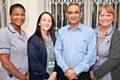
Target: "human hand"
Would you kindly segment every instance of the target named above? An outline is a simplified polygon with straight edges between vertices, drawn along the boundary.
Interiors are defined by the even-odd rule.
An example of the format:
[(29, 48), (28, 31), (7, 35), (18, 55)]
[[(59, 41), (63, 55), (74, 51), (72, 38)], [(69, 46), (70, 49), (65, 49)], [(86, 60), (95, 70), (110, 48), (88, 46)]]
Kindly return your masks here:
[(69, 69), (65, 71), (65, 76), (70, 80), (77, 79), (77, 75), (75, 71), (73, 69)]
[(27, 79), (28, 80), (29, 80), (29, 75), (26, 75)]
[(52, 72), (48, 80), (56, 80), (56, 75), (58, 74), (54, 71), (55, 72)]
[(20, 80), (29, 80), (29, 78), (26, 74), (26, 77), (25, 75), (21, 77), (20, 76)]
[(29, 80), (29, 72), (27, 72), (24, 74), (25, 80)]
[(90, 71), (90, 76), (92, 80), (93, 80), (97, 79), (95, 77), (95, 75), (93, 71)]
[(74, 76), (71, 76), (69, 80), (78, 80), (78, 77), (76, 75), (72, 75)]

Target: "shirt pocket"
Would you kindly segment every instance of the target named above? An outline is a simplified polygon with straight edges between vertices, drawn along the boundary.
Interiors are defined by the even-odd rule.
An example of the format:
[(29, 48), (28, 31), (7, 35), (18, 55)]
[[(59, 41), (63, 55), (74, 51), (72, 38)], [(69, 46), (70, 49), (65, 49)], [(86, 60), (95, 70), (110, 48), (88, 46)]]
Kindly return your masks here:
[(83, 52), (86, 56), (87, 52), (87, 41), (85, 40), (80, 40), (78, 44), (77, 43), (78, 46), (77, 48), (80, 54), (81, 52), (83, 55)]

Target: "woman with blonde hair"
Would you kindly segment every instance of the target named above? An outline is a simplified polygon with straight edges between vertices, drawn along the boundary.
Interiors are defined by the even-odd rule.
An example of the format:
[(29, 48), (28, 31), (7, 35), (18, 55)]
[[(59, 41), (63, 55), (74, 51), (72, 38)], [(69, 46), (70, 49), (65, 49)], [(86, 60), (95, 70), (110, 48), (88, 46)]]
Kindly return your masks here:
[(92, 79), (101, 80), (120, 80), (120, 53), (119, 54), (120, 50), (120, 32), (117, 28), (116, 30), (116, 26), (113, 26), (113, 22), (114, 23), (116, 19), (115, 12), (113, 6), (109, 4), (104, 4), (106, 5), (102, 5), (99, 11), (99, 25), (96, 29), (95, 32), (96, 30), (97, 38), (97, 59), (96, 63), (93, 68), (91, 72), (90, 73)]

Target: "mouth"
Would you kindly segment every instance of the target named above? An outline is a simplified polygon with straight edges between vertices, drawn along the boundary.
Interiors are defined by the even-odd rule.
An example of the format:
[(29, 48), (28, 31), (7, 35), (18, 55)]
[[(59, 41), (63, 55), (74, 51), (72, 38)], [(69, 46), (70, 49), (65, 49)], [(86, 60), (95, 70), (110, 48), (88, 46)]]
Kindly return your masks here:
[(75, 21), (77, 19), (75, 18), (71, 18), (72, 21)]
[(17, 23), (24, 23), (24, 20), (16, 20)]

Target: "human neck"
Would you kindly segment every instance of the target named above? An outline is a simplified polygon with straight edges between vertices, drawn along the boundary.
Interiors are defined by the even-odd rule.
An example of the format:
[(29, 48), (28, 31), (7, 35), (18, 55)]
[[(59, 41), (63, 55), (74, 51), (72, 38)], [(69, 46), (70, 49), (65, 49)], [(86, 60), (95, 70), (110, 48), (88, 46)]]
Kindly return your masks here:
[(109, 27), (105, 26), (100, 26), (100, 28), (99, 32), (101, 37), (103, 37), (107, 34), (106, 33), (109, 29)]
[(20, 35), (21, 33), (21, 26), (14, 25), (12, 22), (11, 24), (17, 33), (18, 32)]
[(71, 28), (74, 32), (79, 26), (79, 24), (69, 24), (71, 25)]
[(48, 31), (42, 30), (41, 31), (42, 35), (44, 40), (48, 39)]
[(100, 31), (107, 32), (110, 27), (108, 26), (100, 26)]

